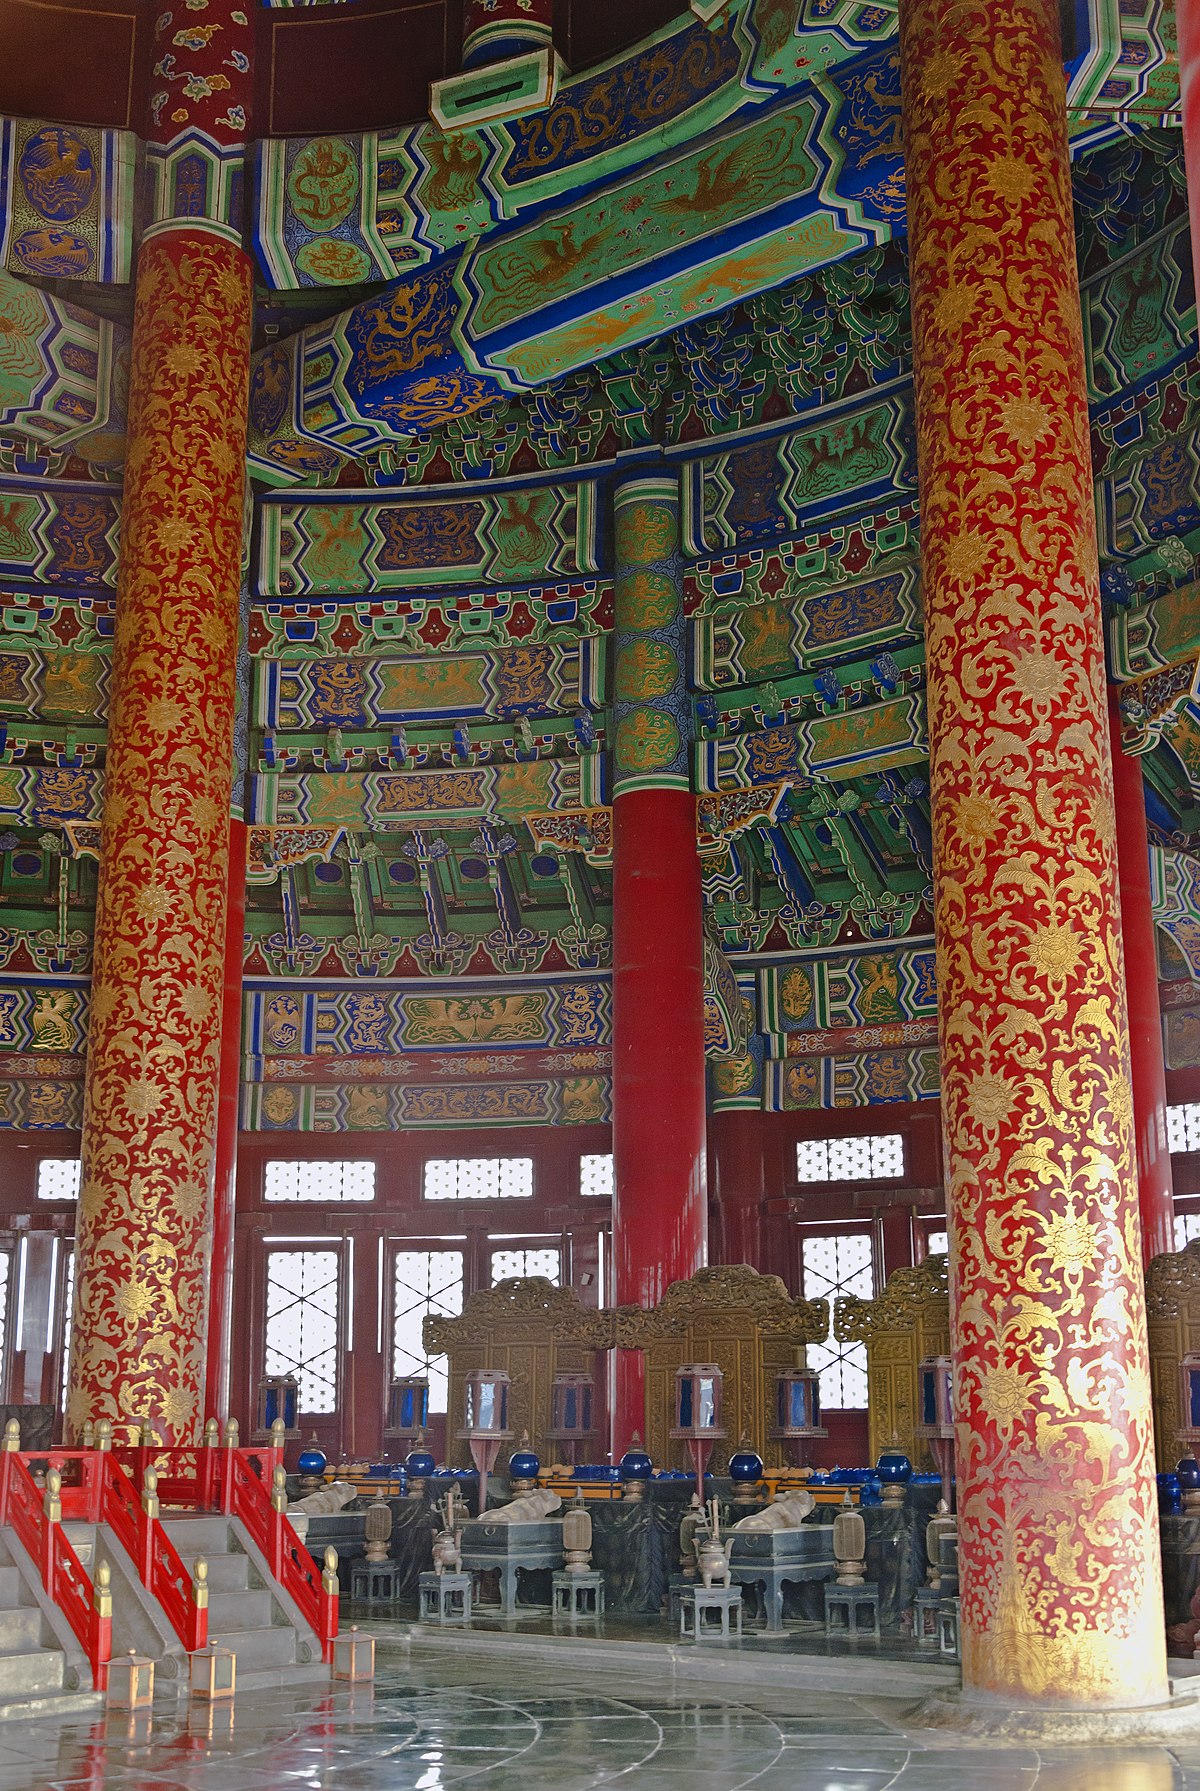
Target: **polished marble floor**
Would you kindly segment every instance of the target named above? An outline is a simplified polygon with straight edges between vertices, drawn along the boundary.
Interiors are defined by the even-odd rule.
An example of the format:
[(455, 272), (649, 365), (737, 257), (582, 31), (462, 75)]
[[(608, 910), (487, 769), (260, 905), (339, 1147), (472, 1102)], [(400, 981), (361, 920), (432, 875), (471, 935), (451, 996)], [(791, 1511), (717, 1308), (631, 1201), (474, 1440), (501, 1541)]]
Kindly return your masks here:
[(0, 1791), (436, 1791), (452, 1785), (475, 1791), (577, 1791), (611, 1784), (649, 1791), (974, 1791), (1200, 1791), (1200, 1746), (1072, 1751), (968, 1746), (904, 1729), (911, 1701), (772, 1688), (729, 1690), (643, 1675), (639, 1681), (525, 1663), (506, 1669), (443, 1650), (407, 1655), (389, 1649), (373, 1685), (312, 1692), (247, 1692), (230, 1707), (165, 1704), (146, 1714), (9, 1723), (0, 1738)]

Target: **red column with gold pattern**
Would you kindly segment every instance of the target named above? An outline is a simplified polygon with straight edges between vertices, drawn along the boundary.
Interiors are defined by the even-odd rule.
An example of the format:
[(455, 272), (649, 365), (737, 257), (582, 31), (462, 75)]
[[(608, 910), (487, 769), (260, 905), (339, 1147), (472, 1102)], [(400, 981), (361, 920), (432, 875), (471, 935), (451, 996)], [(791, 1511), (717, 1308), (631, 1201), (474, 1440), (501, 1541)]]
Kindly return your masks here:
[(99, 899), (91, 1006), (68, 1415), (74, 1430), (87, 1417), (108, 1417), (120, 1435), (149, 1417), (166, 1444), (192, 1440), (203, 1414), (214, 1141), (217, 1118), (252, 282), (239, 231), (253, 16), (221, 0), (189, 0), (188, 8), (159, 13), (147, 156), (155, 207), (138, 262), (112, 705), (106, 763)]
[(1055, 0), (901, 0), (901, 36), (928, 668), (943, 1109), (954, 1255), (953, 1296), (964, 1692), (1017, 1705), (1141, 1706), (1166, 1698), (1165, 1651), (1112, 790), (1080, 312), (1072, 224), (1062, 67)]

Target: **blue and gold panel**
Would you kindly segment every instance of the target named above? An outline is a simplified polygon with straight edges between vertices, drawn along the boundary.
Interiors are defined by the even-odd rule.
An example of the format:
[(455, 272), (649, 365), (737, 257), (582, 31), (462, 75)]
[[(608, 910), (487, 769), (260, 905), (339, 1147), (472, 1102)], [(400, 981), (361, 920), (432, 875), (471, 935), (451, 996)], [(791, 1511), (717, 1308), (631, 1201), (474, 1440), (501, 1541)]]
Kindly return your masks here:
[(124, 284), (132, 278), (134, 227), (134, 191), (137, 142), (134, 133), (48, 123), (38, 120), (6, 118), (0, 121), (0, 190), (4, 209), (0, 224), (0, 266), (15, 275)]
[(772, 1112), (861, 1107), (884, 1104), (936, 1099), (940, 1089), (938, 1053), (935, 1048), (913, 1051), (887, 1050), (844, 1057), (817, 1057), (810, 1059), (769, 1060), (765, 1069), (764, 1107)]
[(871, 1027), (937, 1017), (935, 952), (932, 945), (906, 945), (868, 948), (823, 957), (815, 956), (762, 968), (758, 973), (761, 1031), (782, 1040), (783, 1035), (841, 1027)]

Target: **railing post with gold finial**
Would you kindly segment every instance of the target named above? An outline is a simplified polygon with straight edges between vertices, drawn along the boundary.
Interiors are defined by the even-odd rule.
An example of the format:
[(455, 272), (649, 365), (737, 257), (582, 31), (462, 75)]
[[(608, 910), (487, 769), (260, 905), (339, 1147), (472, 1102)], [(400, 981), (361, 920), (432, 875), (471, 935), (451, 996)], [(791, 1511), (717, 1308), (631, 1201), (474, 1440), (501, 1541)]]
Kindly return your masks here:
[(190, 1634), (187, 1644), (190, 1653), (207, 1645), (209, 1600), (208, 1563), (202, 1558), (198, 1557), (193, 1564), (189, 1621)]
[(216, 1480), (218, 1468), (218, 1446), (220, 1442), (220, 1423), (215, 1417), (209, 1417), (204, 1425), (200, 1467), (200, 1502), (203, 1509), (212, 1509), (215, 1501)]
[(107, 1689), (108, 1671), (112, 1642), (112, 1618), (111, 1565), (106, 1559), (100, 1559), (97, 1565), (93, 1591), (93, 1608), (95, 1616), (92, 1661), (95, 1689), (102, 1691)]
[(42, 1528), (42, 1559), (40, 1564), (43, 1583), (53, 1602), (57, 1602), (57, 1545), (58, 1527), (62, 1522), (61, 1474), (52, 1468), (47, 1474), (43, 1496), (43, 1513), (46, 1520)]
[(0, 1440), (0, 1523), (7, 1522), (13, 1459), (19, 1452), (21, 1443), (19, 1421), (11, 1417), (4, 1425), (3, 1436)]
[(239, 1446), (239, 1427), (236, 1418), (230, 1417), (226, 1422), (223, 1435), (224, 1451), (220, 1505), (221, 1513), (228, 1515), (232, 1512), (234, 1481), (234, 1464), (233, 1457)]
[(338, 1574), (338, 1557), (336, 1549), (331, 1546), (324, 1550), (324, 1565), (321, 1578), (320, 1613), (320, 1632), (322, 1643), (323, 1658), (327, 1663), (332, 1661), (334, 1644), (338, 1629), (338, 1604), (340, 1589)]

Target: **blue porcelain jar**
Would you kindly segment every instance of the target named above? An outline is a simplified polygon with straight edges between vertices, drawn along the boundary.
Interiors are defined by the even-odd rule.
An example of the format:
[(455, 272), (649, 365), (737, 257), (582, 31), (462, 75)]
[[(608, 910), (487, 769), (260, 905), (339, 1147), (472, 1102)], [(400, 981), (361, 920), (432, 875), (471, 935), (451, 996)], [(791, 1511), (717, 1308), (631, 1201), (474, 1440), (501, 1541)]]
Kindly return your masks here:
[(319, 1448), (306, 1447), (300, 1454), (297, 1460), (297, 1471), (301, 1476), (313, 1478), (323, 1478), (327, 1465), (327, 1457)]
[(1158, 1506), (1160, 1515), (1166, 1515), (1180, 1513), (1183, 1507), (1183, 1490), (1178, 1474), (1174, 1472), (1163, 1472), (1156, 1475), (1158, 1491)]
[(507, 1466), (510, 1485), (520, 1482), (530, 1484), (536, 1481), (541, 1466), (539, 1458), (533, 1450), (524, 1446), (515, 1451), (509, 1458)]
[(1200, 1491), (1200, 1463), (1193, 1454), (1182, 1458), (1177, 1462), (1175, 1472), (1185, 1498), (1189, 1495)]
[(622, 1456), (619, 1465), (620, 1480), (624, 1483), (649, 1481), (654, 1473), (653, 1464), (649, 1455), (640, 1445), (634, 1444)]
[(875, 1476), (885, 1485), (906, 1485), (913, 1479), (913, 1467), (908, 1457), (899, 1451), (884, 1451), (879, 1455), (875, 1468)]
[(409, 1479), (424, 1480), (434, 1475), (436, 1468), (436, 1462), (432, 1453), (426, 1448), (416, 1447), (406, 1455), (404, 1466)]
[(735, 1486), (744, 1487), (758, 1483), (763, 1479), (764, 1465), (760, 1456), (749, 1445), (738, 1449), (730, 1458), (728, 1466), (729, 1479)]

